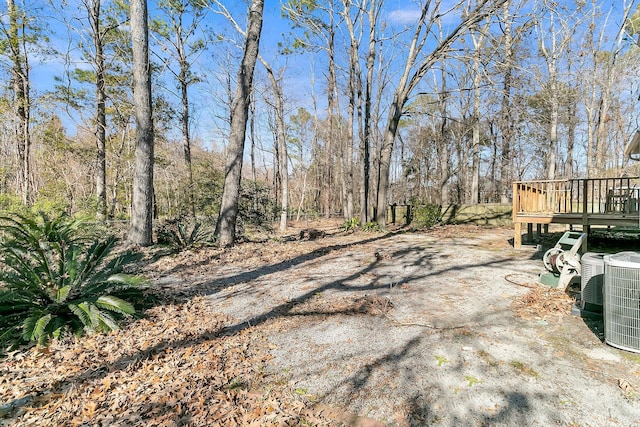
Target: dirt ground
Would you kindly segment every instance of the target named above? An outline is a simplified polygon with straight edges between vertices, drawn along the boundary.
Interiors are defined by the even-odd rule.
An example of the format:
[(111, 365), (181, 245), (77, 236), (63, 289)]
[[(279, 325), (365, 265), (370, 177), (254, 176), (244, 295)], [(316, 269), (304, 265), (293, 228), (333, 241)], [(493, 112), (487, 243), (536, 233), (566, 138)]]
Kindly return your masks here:
[[(512, 229), (469, 226), (442, 226), (427, 232), (342, 233), (335, 224), (307, 223), (261, 243), (245, 243), (227, 251), (214, 249), (186, 252), (152, 261), (144, 269), (166, 301), (144, 320), (107, 337), (96, 337), (94, 342), (57, 344), (43, 355), (35, 351), (1, 362), (0, 394), (5, 424), (28, 425), (65, 423), (163, 425), (267, 425), (450, 426), (501, 425), (640, 426), (640, 355), (610, 347), (603, 342), (602, 321), (589, 321), (571, 314), (573, 299), (563, 291), (537, 284), (537, 276), (544, 271), (540, 253), (530, 246), (516, 251), (511, 246)], [(169, 414), (155, 424), (139, 414), (152, 408), (136, 401), (133, 385), (126, 412), (121, 401), (114, 402), (125, 373), (144, 382), (157, 375), (159, 383), (137, 388), (138, 393), (178, 396), (161, 408)], [(80, 353), (91, 354), (92, 363), (73, 361), (77, 374), (70, 375), (68, 368), (47, 379), (38, 379), (38, 372)], [(309, 240), (301, 228), (323, 229), (323, 234)], [(108, 380), (108, 393), (96, 396)], [(60, 413), (66, 401), (69, 405), (68, 414)], [(72, 405), (79, 400), (85, 402), (77, 410)], [(215, 406), (230, 408), (223, 415)], [(237, 415), (238, 406), (245, 408), (242, 415)], [(135, 338), (145, 332), (146, 340)]]
[[(270, 379), (282, 383), (313, 402), (347, 408), (350, 412), (389, 425), (640, 425), (640, 404), (636, 390), (640, 390), (640, 356), (604, 345), (601, 325), (569, 314), (573, 300), (562, 291), (537, 285), (538, 274), (545, 271), (538, 253), (531, 247), (515, 251), (511, 246), (512, 229), (469, 226), (449, 226), (422, 233), (405, 233), (344, 235), (329, 227), (324, 237), (311, 242), (296, 241), (254, 250), (265, 262), (254, 266), (254, 258), (210, 265), (202, 281), (209, 286), (211, 303), (241, 324), (259, 324), (271, 347)], [(291, 246), (308, 246), (308, 250), (294, 257), (286, 256)]]

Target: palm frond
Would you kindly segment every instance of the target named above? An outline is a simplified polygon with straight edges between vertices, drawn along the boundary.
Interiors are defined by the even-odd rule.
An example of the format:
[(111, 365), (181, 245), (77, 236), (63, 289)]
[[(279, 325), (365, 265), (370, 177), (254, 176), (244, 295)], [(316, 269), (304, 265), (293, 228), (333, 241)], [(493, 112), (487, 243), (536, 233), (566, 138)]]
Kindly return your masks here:
[(132, 304), (112, 295), (105, 295), (97, 299), (95, 303), (98, 307), (111, 311), (124, 315), (132, 315), (135, 313), (135, 309)]
[(85, 256), (78, 264), (78, 272), (76, 278), (76, 283), (81, 284), (90, 277), (100, 275), (102, 273), (98, 268), (109, 254), (115, 243), (115, 237), (110, 237), (105, 240), (94, 242), (90, 247), (86, 249)]
[(97, 238), (86, 234), (83, 222), (63, 215), (51, 218), (42, 213), (38, 219), (23, 216), (0, 217), (0, 261), (8, 267), (0, 270), (0, 345), (9, 343), (14, 346), (26, 342), (44, 343), (49, 339), (58, 337), (68, 330), (79, 335), (88, 330), (114, 330), (120, 318), (135, 314), (134, 302), (142, 301), (141, 278), (121, 273), (125, 266), (141, 255), (126, 253), (114, 257), (110, 256), (117, 240), (112, 236)]
[(23, 338), (27, 341), (35, 341), (39, 342), (44, 334), (45, 330), (47, 326), (51, 320), (52, 316), (50, 313), (45, 314), (42, 312), (38, 312), (26, 318), (23, 322), (22, 327), (23, 327), (22, 334)]
[(84, 301), (77, 306), (84, 311), (87, 315), (89, 322), (85, 326), (90, 330), (94, 330), (98, 324), (98, 317), (96, 308), (93, 301)]
[(113, 331), (119, 329), (118, 323), (116, 321), (109, 313), (101, 311), (98, 316), (99, 324), (97, 328), (102, 331)]
[(69, 295), (71, 291), (71, 285), (67, 285), (60, 288), (57, 293), (56, 300), (57, 303), (62, 303), (66, 300)]
[(0, 315), (4, 316), (10, 313), (22, 312), (23, 310), (38, 306), (36, 302), (31, 298), (29, 298), (29, 294), (20, 293), (10, 290), (0, 291)]
[[(90, 314), (83, 308), (78, 304), (71, 303), (67, 305), (69, 309), (76, 317), (82, 325), (84, 327), (91, 325), (91, 321)], [(73, 328), (76, 333), (78, 328)]]

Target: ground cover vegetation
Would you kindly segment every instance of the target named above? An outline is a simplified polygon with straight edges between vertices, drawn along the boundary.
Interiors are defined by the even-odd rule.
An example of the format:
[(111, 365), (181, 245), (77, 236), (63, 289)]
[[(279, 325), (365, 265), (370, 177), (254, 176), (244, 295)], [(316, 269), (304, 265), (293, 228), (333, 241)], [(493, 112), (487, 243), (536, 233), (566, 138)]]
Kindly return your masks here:
[[(18, 349), (0, 360), (0, 421), (13, 425), (121, 424), (134, 425), (277, 425), (380, 426), (374, 420), (356, 417), (364, 414), (391, 426), (436, 424), (455, 425), (482, 420), (508, 426), (525, 416), (547, 421), (592, 422), (594, 401), (574, 397), (580, 393), (599, 396), (609, 412), (594, 415), (625, 425), (637, 411), (638, 357), (617, 352), (602, 343), (602, 320), (587, 325), (569, 313), (574, 300), (562, 290), (538, 285), (524, 267), (541, 266), (541, 260), (529, 260), (532, 251), (514, 251), (507, 242), (512, 230), (471, 225), (441, 226), (417, 234), (398, 227), (384, 233), (339, 230), (339, 221), (291, 224), (294, 230), (306, 231), (302, 239), (297, 232), (259, 241), (241, 243), (232, 248), (205, 247), (167, 254), (163, 247), (147, 248), (135, 268), (153, 281), (157, 299), (135, 321), (125, 321), (118, 330), (50, 341), (49, 345)], [(568, 394), (576, 403), (558, 405), (558, 398)], [(488, 320), (495, 315), (504, 316), (506, 323)], [(461, 249), (474, 256), (459, 257)], [(487, 405), (486, 396), (499, 401)], [(466, 409), (455, 414), (456, 405)], [(608, 359), (592, 358), (599, 353)]]
[(142, 278), (124, 272), (125, 267), (139, 257), (126, 251), (111, 257), (117, 239), (112, 236), (98, 236), (96, 230), (87, 228), (81, 221), (63, 215), (53, 218), (42, 214), (38, 217), (15, 216), (0, 218), (0, 335), (1, 351), (17, 349), (22, 345), (34, 343), (45, 346), (51, 338), (65, 338), (71, 334), (79, 336), (87, 332), (105, 332), (117, 329), (120, 318), (133, 316), (143, 299)]
[[(0, 95), (0, 340), (5, 351), (38, 344), (41, 352), (26, 353), (35, 364), (52, 362), (56, 346), (68, 345), (73, 337), (88, 333), (87, 345), (103, 363), (86, 377), (80, 366), (58, 373), (53, 393), (68, 393), (77, 381), (94, 381), (90, 393), (109, 393), (113, 379), (101, 371), (167, 357), (162, 339), (144, 341), (145, 355), (130, 360), (125, 344), (114, 347), (111, 357), (100, 352), (121, 324), (140, 314), (148, 297), (136, 272), (137, 255), (126, 250), (159, 243), (178, 253), (217, 245), (226, 247), (271, 231), (275, 220), (283, 232), (290, 220), (340, 217), (342, 232), (385, 232), (389, 205), (405, 207), (405, 222), (423, 230), (440, 222), (442, 205), (510, 202), (513, 179), (639, 175), (638, 165), (625, 158), (623, 149), (637, 128), (640, 12), (627, 0), (610, 10), (603, 1), (571, 2), (500, 0), (413, 3), (406, 9), (395, 9), (382, 0), (348, 1), (287, 0), (280, 3), (278, 28), (266, 28), (264, 1), (254, 0), (246, 7), (219, 0), (133, 1), (83, 0), (70, 9), (66, 3), (8, 0), (0, 22), (0, 66), (5, 85)], [(292, 423), (300, 422), (300, 399), (276, 399), (269, 406), (233, 405), (242, 399), (259, 400), (240, 385), (244, 376), (260, 375), (249, 361), (263, 356), (248, 351), (233, 363), (235, 341), (223, 334), (226, 319), (214, 316), (203, 327), (206, 338), (184, 352), (220, 350), (221, 377), (211, 387), (212, 396), (228, 403), (214, 419), (259, 422), (278, 410)], [(167, 405), (188, 416), (211, 417), (201, 406), (187, 409), (167, 400), (137, 403), (148, 412)], [(57, 420), (62, 423), (91, 418), (100, 405), (87, 394), (88, 404)], [(155, 307), (133, 329), (167, 321)], [(187, 322), (198, 322), (171, 299), (163, 301)], [(49, 398), (37, 393), (27, 399), (46, 412)], [(175, 339), (188, 342), (194, 331), (176, 331)], [(297, 238), (312, 240), (323, 234), (308, 229)], [(54, 74), (53, 82), (42, 77), (43, 68)], [(0, 413), (21, 406), (12, 401)], [(43, 347), (55, 337), (52, 353)], [(141, 337), (125, 336), (131, 346)], [(264, 33), (284, 35), (275, 41)], [(210, 310), (196, 300), (197, 310)]]

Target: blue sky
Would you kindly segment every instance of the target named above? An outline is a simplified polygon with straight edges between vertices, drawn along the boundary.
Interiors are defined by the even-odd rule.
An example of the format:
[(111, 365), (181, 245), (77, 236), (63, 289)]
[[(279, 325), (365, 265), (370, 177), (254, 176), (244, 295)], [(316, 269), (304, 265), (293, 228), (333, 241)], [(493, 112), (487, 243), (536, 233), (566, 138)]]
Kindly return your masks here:
[[(289, 32), (289, 23), (281, 18), (280, 1), (266, 0), (264, 22), (261, 43), (261, 52), (276, 70), (285, 64), (287, 68), (286, 80), (288, 97), (293, 103), (310, 108), (311, 89), (310, 84), (312, 72), (319, 87), (315, 89), (315, 94), (321, 103), (324, 98), (320, 84), (324, 70), (323, 56), (319, 54), (294, 55), (287, 58), (277, 57), (277, 43), (282, 40), (281, 34)], [(211, 95), (215, 81), (210, 75), (209, 86), (201, 85), (193, 89), (191, 95), (195, 107), (194, 116), (194, 135), (212, 141), (220, 138), (220, 132), (209, 119), (217, 113), (212, 108)], [(54, 83), (54, 78), (62, 76), (66, 67), (60, 58), (48, 58), (41, 62), (32, 58), (32, 88), (37, 93), (50, 89)], [(400, 26), (411, 25), (419, 11), (417, 3), (411, 1), (391, 0), (386, 2), (383, 21)], [(68, 30), (59, 20), (52, 18), (48, 20), (52, 33), (52, 43), (59, 50), (64, 52), (68, 45)], [(620, 22), (616, 17), (620, 12), (624, 0), (599, 1), (605, 9), (611, 8), (613, 12), (609, 24), (614, 34)], [(246, 7), (243, 2), (229, 1), (230, 9), (238, 21), (243, 23), (246, 18)], [(225, 34), (234, 34), (233, 30), (227, 27), (223, 18), (212, 13), (207, 23), (219, 32), (226, 27)], [(220, 60), (211, 54), (202, 57), (203, 67), (211, 72), (213, 61)], [(78, 0), (70, 0), (66, 9), (69, 17), (78, 10), (77, 4)], [(73, 133), (73, 122), (63, 117), (69, 132)], [(90, 65), (78, 61), (74, 66), (89, 69)], [(151, 17), (156, 13), (153, 0), (149, 5)], [(445, 3), (453, 4), (453, 0), (446, 0)], [(235, 68), (229, 71), (235, 75)], [(262, 66), (258, 65), (258, 74)]]

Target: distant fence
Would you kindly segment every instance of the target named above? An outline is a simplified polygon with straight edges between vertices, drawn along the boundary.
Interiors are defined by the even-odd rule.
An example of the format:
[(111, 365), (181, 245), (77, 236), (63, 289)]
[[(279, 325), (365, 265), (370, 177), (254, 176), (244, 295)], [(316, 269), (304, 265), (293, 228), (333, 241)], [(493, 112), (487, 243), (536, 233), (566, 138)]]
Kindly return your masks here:
[(448, 224), (472, 224), (483, 225), (506, 226), (512, 225), (512, 204), (505, 204), (492, 203), (488, 204), (466, 205), (450, 205), (442, 209), (442, 222)]
[[(443, 207), (441, 212), (442, 216), (442, 222), (446, 224), (472, 224), (483, 225), (510, 226), (513, 224), (512, 219), (512, 204), (486, 203), (487, 204), (465, 205), (451, 205)], [(387, 216), (387, 221), (391, 224), (402, 224), (407, 225), (412, 221), (414, 212), (416, 207), (411, 205), (392, 205), (388, 207)]]

